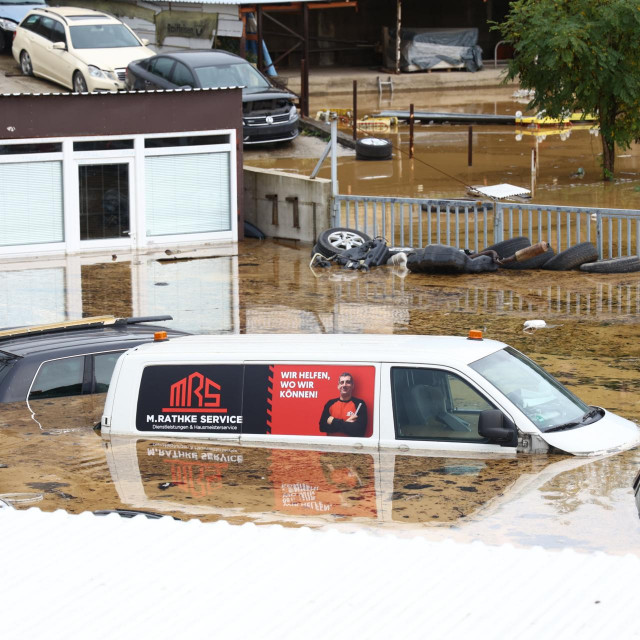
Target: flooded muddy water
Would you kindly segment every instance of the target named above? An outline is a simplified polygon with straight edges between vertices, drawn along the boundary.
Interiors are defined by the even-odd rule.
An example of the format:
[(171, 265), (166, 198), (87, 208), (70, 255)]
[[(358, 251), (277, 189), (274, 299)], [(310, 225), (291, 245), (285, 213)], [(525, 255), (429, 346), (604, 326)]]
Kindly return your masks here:
[[(472, 125), (472, 167), (468, 166), (468, 125), (415, 124), (415, 158), (409, 159), (409, 126), (403, 123), (389, 133), (374, 134), (390, 139), (395, 148), (393, 159), (386, 161), (356, 161), (354, 152), (342, 152), (338, 162), (339, 189), (341, 194), (416, 197), (467, 198), (467, 186), (507, 183), (531, 189), (531, 158), (533, 149), (537, 153), (538, 169), (533, 202), (544, 204), (640, 209), (640, 148), (636, 143), (628, 150), (618, 150), (614, 183), (602, 183), (600, 167), (601, 143), (597, 129), (584, 122), (565, 128), (551, 127), (533, 128), (509, 125)], [(412, 102), (416, 111), (505, 114), (512, 115), (519, 111), (526, 112), (527, 99), (515, 98), (512, 86), (493, 89), (423, 91), (419, 93), (397, 93), (390, 99), (380, 99), (369, 94), (358, 97), (358, 115), (373, 114), (385, 109), (408, 110)], [(324, 147), (315, 140), (309, 143), (303, 135), (288, 149), (245, 151), (245, 164), (310, 175)], [(310, 115), (331, 108), (352, 108), (352, 98), (342, 96), (329, 102), (312, 101)], [(319, 176), (330, 178), (330, 166), (327, 160)]]
[[(27, 405), (4, 405), (0, 413), (0, 492), (20, 508), (64, 509), (72, 513), (104, 509), (132, 509), (189, 518), (321, 527), (392, 529), (402, 535), (422, 535), (499, 543), (640, 553), (640, 524), (631, 486), (640, 465), (640, 450), (598, 459), (582, 459), (560, 456), (469, 457), (249, 447), (226, 443), (179, 443), (156, 439), (104, 438), (93, 427), (100, 419), (103, 395), (68, 400), (40, 400)], [(588, 403), (604, 406), (630, 419), (639, 420), (640, 348), (637, 319), (640, 308), (640, 278), (635, 274), (604, 275), (575, 272), (512, 271), (458, 276), (408, 275), (384, 266), (365, 273), (338, 269), (309, 269), (310, 246), (289, 242), (247, 240), (239, 244), (237, 256), (161, 261), (140, 255), (134, 262), (80, 263), (71, 258), (54, 263), (6, 265), (0, 271), (2, 324), (6, 326), (112, 313), (135, 316), (170, 313), (173, 327), (208, 333), (271, 333), (358, 333), (393, 333), (466, 335), (469, 329), (482, 329), (486, 337), (502, 340), (530, 355)], [(522, 331), (525, 320), (544, 319), (548, 327), (529, 333)]]

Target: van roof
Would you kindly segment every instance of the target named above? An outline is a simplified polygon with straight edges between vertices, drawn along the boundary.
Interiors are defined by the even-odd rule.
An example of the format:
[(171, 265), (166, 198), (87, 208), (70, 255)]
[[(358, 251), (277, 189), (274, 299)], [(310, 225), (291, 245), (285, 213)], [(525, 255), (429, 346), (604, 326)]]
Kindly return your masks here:
[(452, 360), (469, 363), (506, 347), (504, 343), (492, 340), (450, 336), (415, 336), (363, 334), (243, 334), (232, 335), (185, 336), (139, 346), (133, 350), (143, 359), (160, 362), (170, 359), (174, 361), (204, 362), (214, 354), (236, 360), (240, 359), (254, 361), (306, 361), (313, 360), (337, 362), (425, 362), (425, 354), (429, 354), (427, 362), (444, 364)]

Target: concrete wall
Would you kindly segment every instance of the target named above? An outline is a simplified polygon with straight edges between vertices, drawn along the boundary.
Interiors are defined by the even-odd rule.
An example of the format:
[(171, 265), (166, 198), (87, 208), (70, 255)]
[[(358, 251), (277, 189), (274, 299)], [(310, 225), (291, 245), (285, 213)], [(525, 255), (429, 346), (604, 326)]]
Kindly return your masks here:
[(319, 233), (330, 226), (331, 180), (318, 178), (313, 179), (295, 174), (244, 166), (244, 219), (254, 224), (269, 237), (298, 240), (311, 243), (315, 243)]

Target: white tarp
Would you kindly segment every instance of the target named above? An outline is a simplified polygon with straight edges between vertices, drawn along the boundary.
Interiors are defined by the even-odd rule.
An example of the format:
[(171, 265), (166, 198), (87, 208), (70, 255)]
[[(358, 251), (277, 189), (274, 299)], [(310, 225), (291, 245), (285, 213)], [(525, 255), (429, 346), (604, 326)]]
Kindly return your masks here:
[(494, 199), (501, 199), (519, 196), (528, 196), (532, 192), (528, 189), (519, 187), (505, 183), (487, 186), (473, 186), (470, 190)]

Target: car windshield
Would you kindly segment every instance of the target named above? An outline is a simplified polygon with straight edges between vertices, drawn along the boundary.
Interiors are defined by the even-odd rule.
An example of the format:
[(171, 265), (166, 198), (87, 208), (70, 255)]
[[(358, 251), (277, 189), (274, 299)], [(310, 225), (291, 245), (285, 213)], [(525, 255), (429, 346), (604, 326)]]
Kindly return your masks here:
[(143, 46), (136, 38), (124, 25), (118, 24), (102, 24), (98, 25), (88, 25), (74, 26), (70, 27), (70, 32), (73, 48), (78, 49), (96, 49), (113, 48), (136, 47)]
[(559, 427), (580, 426), (588, 417), (591, 422), (599, 418), (580, 400), (536, 364), (514, 349), (507, 347), (469, 365), (504, 394), (543, 432), (553, 430)]
[(206, 88), (215, 88), (235, 86), (242, 86), (250, 89), (263, 88), (269, 88), (270, 84), (251, 64), (244, 62), (235, 64), (195, 67), (195, 72), (201, 87)]

